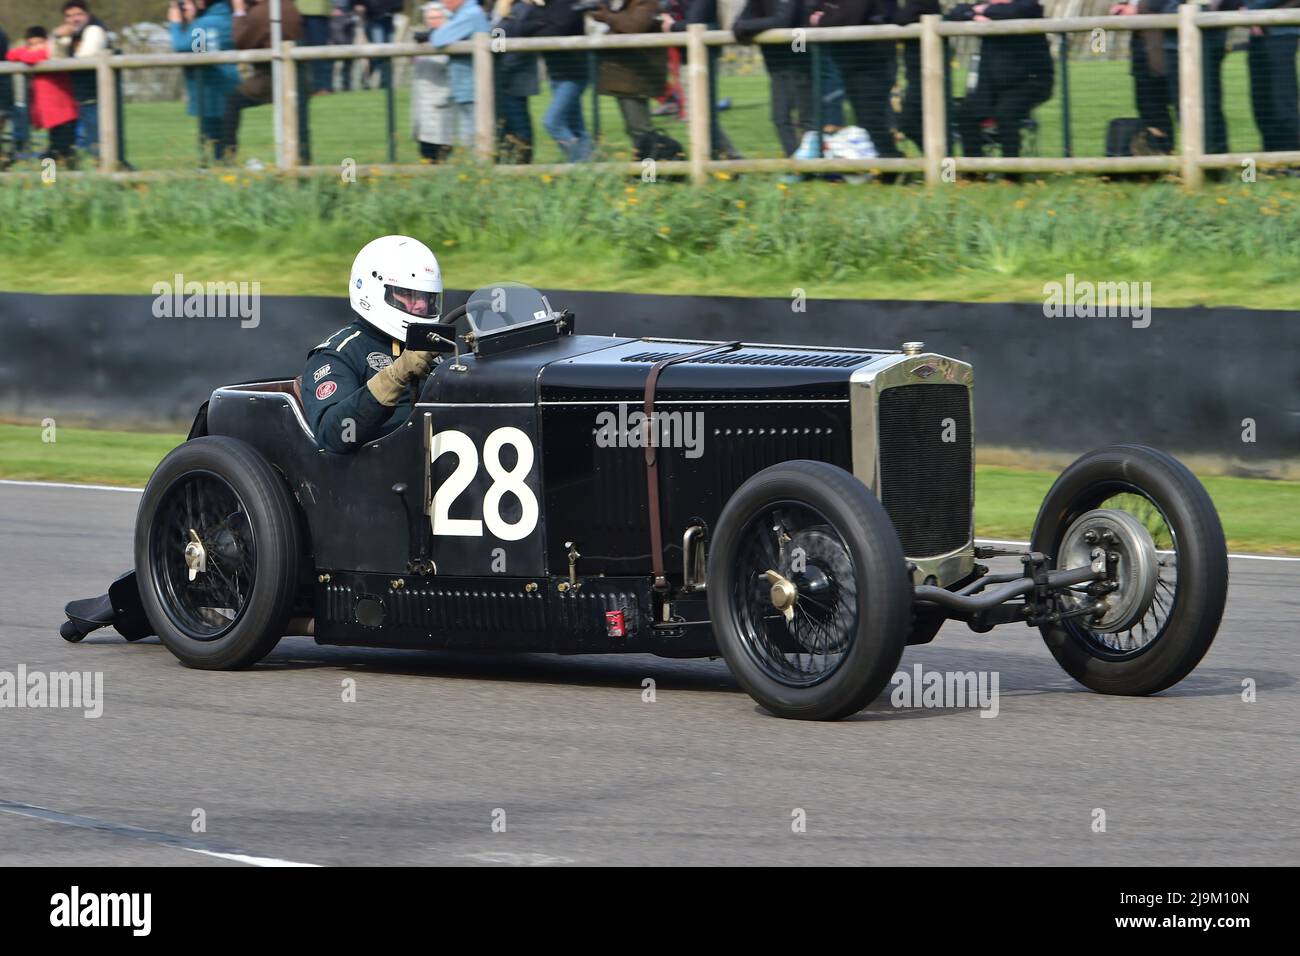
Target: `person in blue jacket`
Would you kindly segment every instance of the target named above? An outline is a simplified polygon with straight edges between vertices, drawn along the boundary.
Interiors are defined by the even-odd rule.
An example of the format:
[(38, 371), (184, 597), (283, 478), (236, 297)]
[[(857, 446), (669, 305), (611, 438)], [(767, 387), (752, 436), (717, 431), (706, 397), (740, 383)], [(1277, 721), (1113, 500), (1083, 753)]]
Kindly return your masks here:
[[(472, 145), (474, 136), (474, 82), (472, 61), (469, 55), (451, 56), (449, 67), (449, 79), (457, 122), (455, 142), (459, 145)], [(476, 33), (489, 33), (490, 27), (487, 16), (477, 0), (441, 0), (450, 14), (446, 22), (430, 36), (431, 46), (440, 47), (456, 42), (470, 39)]]
[[(182, 0), (169, 5), (168, 17), (173, 50), (177, 52), (217, 52), (235, 49), (232, 37), (232, 10), (228, 0)], [(215, 159), (223, 159), (221, 130), (227, 97), (242, 82), (237, 68), (233, 63), (184, 68), (189, 115), (197, 116), (203, 141), (212, 143)]]

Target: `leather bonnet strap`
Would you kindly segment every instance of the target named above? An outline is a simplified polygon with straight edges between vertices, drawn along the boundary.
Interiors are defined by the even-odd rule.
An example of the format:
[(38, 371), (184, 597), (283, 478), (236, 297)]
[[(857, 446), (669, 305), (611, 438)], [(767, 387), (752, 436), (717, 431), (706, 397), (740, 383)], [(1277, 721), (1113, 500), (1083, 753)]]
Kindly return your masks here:
[(652, 366), (647, 376), (644, 393), (644, 406), (643, 439), (646, 468), (652, 558), (655, 590), (666, 590), (668, 586), (664, 567), (657, 451), (653, 438), (655, 398), (658, 380), (663, 370), (669, 366), (715, 354), (721, 354), (741, 348), (740, 341), (714, 345), (661, 360)]

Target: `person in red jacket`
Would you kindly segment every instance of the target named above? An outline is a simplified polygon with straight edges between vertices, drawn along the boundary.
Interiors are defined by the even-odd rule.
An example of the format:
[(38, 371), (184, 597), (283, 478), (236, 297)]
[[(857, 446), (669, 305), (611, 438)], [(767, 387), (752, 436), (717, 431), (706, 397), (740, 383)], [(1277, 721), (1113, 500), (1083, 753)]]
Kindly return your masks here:
[[(78, 114), (70, 76), (65, 73), (39, 73), (32, 77), (29, 108), (31, 122), (34, 127), (49, 130), (49, 148), (42, 158), (53, 158), (57, 161), (72, 161), (76, 123)], [(9, 50), (5, 59), (34, 65), (50, 58), (48, 35), (43, 27), (35, 26), (27, 29), (25, 46)]]

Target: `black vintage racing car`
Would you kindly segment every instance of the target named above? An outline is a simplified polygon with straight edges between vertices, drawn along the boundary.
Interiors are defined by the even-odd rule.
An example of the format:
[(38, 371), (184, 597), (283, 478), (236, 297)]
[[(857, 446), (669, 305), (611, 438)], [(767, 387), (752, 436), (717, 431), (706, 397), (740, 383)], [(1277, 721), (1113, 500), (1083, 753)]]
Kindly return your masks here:
[[(790, 718), (839, 719), (862, 709), (886, 687), (906, 644), (929, 642), (946, 619), (961, 620), (977, 631), (1016, 621), (1040, 628), (1051, 653), (1075, 680), (1104, 694), (1151, 694), (1181, 681), (1208, 651), (1227, 596), (1227, 556), (1220, 522), (1206, 491), (1183, 465), (1162, 451), (1122, 444), (1087, 453), (1061, 474), (1041, 507), (1027, 551), (980, 548), (973, 539), (972, 368), (909, 342), (899, 351), (578, 335), (572, 314), (556, 312), (540, 293), (512, 288), (505, 301), (488, 289), (437, 322), (411, 324), (408, 343), (449, 353), (426, 380), (406, 425), (346, 456), (320, 450), (305, 421), (295, 379), (236, 384), (214, 390), (184, 443), (161, 461), (142, 496), (135, 533), (135, 567), (104, 599), (72, 603), (62, 634), (71, 641), (108, 622), (131, 639), (153, 632), (187, 666), (214, 669), (246, 668), (263, 658), (285, 634), (310, 634), (320, 644), (434, 649), (723, 657), (744, 688), (770, 713)], [(990, 574), (982, 559), (1017, 554), (1020, 571)]]

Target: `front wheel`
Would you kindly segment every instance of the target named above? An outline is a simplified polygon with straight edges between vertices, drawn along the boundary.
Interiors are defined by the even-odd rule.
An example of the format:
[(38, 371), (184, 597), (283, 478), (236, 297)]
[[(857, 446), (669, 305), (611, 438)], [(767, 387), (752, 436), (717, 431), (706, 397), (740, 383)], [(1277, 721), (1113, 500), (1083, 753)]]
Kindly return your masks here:
[(1072, 616), (1040, 628), (1046, 644), (1060, 665), (1078, 682), (1098, 692), (1119, 695), (1148, 695), (1164, 690), (1184, 678), (1206, 654), (1217, 632), (1226, 600), (1228, 569), (1226, 545), (1219, 517), (1206, 490), (1185, 466), (1168, 454), (1142, 445), (1116, 445), (1088, 452), (1063, 472), (1044, 499), (1032, 535), (1032, 549), (1047, 554), (1056, 568), (1084, 566), (1094, 554), (1117, 569), (1107, 593), (1082, 586), (1058, 598), (1058, 609), (1069, 614), (1084, 602), (1100, 599), (1097, 613)]
[(734, 493), (721, 514), (710, 546), (707, 591), (715, 638), (738, 683), (764, 708), (778, 717), (833, 721), (860, 711), (885, 688), (899, 661), (911, 627), (912, 590), (897, 533), (877, 498), (851, 474), (827, 463), (800, 460), (775, 465), (752, 476)]
[(140, 596), (147, 617), (165, 646), (185, 665), (203, 669), (236, 669), (254, 664), (272, 650), (285, 631), (295, 597), (300, 558), (296, 508), (285, 482), (254, 448), (235, 438), (212, 436), (190, 440), (167, 454), (152, 476), (143, 494), (136, 524), (135, 559)]

